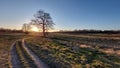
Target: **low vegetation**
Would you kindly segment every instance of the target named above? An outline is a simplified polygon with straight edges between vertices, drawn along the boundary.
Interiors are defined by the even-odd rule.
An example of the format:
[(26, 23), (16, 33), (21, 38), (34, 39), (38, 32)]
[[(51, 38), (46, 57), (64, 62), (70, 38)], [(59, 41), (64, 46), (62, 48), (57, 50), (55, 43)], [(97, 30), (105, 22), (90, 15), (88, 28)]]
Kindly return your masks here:
[[(36, 54), (46, 63), (52, 68), (88, 68), (86, 67), (91, 68), (89, 67), (96, 68), (98, 67), (103, 68), (114, 68), (112, 67), (119, 68), (120, 66), (120, 61), (119, 61), (120, 59), (118, 55), (108, 54), (107, 54), (103, 52), (99, 51), (99, 48), (102, 44), (103, 46), (105, 45), (109, 47), (108, 44), (112, 44), (110, 46), (113, 44), (118, 44), (119, 40), (115, 40), (114, 42), (114, 39), (108, 39), (106, 42), (106, 39), (93, 38), (79, 37), (75, 37), (67, 35), (68, 36), (64, 35), (56, 35), (52, 36), (51, 38), (51, 36), (47, 38), (42, 38), (32, 39), (26, 40), (26, 43), (31, 50)], [(89, 47), (82, 48), (79, 46), (83, 44), (90, 45), (91, 45), (91, 48)], [(96, 48), (95, 46), (96, 44)], [(103, 41), (105, 42), (102, 42)], [(109, 42), (111, 43), (108, 43)]]

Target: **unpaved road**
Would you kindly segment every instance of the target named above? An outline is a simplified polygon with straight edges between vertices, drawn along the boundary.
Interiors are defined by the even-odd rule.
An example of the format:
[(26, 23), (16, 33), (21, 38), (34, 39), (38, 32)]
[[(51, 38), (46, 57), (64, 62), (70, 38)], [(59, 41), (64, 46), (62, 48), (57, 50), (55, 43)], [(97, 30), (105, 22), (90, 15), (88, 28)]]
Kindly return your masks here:
[(10, 68), (21, 68), (20, 63), (20, 61), (18, 57), (16, 47), (15, 48), (16, 44), (16, 43), (15, 41), (12, 45), (11, 50), (10, 63), (11, 63)]
[[(19, 46), (22, 46), (23, 50), (26, 51), (26, 53), (28, 54), (31, 60), (31, 59), (33, 64), (35, 64), (37, 66), (37, 68), (50, 68), (44, 62), (41, 61), (40, 58), (35, 54), (27, 47), (27, 45), (25, 44), (24, 39), (21, 40), (21, 42), (22, 44), (21, 45), (20, 44), (17, 44), (18, 41), (14, 42), (11, 48), (11, 56), (10, 56), (10, 68), (23, 68), (21, 64), (22, 62), (24, 63), (23, 61), (20, 60), (20, 57), (18, 53), (17, 47), (19, 45)], [(29, 66), (29, 62), (28, 61), (25, 62), (28, 64), (29, 67), (24, 67), (24, 68), (34, 68), (34, 67), (31, 67)], [(25, 54), (22, 52), (22, 50), (20, 52), (22, 52), (23, 54), (22, 55)], [(26, 56), (25, 56), (26, 57)], [(23, 58), (23, 57), (22, 58)], [(22, 59), (23, 60), (23, 59)], [(26, 59), (25, 59), (26, 60)]]

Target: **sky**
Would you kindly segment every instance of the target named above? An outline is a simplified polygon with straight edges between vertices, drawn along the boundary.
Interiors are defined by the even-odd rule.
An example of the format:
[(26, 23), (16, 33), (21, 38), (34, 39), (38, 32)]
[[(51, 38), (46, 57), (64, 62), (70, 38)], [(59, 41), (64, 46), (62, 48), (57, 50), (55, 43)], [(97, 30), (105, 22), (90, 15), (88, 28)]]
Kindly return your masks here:
[(41, 9), (45, 11), (46, 12), (50, 13), (51, 16), (54, 23), (55, 23), (54, 28), (54, 30), (65, 30), (84, 29), (88, 29), (105, 30), (120, 30), (120, 0), (0, 0), (0, 29), (1, 27), (4, 28), (17, 29), (21, 29), (22, 25), (25, 23), (29, 23), (31, 19), (35, 18), (33, 16), (37, 11)]

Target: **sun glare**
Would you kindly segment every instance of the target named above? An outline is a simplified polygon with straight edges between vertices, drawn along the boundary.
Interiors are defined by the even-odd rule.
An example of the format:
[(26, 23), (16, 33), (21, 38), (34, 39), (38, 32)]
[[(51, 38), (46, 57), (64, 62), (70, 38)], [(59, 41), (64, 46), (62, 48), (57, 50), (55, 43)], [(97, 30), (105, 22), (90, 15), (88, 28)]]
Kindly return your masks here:
[(39, 28), (35, 26), (31, 26), (31, 31), (38, 32), (39, 32)]

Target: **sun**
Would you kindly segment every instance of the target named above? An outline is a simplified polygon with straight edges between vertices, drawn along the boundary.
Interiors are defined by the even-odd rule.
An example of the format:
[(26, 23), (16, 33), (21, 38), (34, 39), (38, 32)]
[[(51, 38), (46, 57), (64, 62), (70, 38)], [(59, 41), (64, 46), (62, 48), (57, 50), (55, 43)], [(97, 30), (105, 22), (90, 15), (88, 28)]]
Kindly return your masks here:
[(35, 32), (39, 32), (39, 28), (35, 26), (31, 26), (31, 31)]

